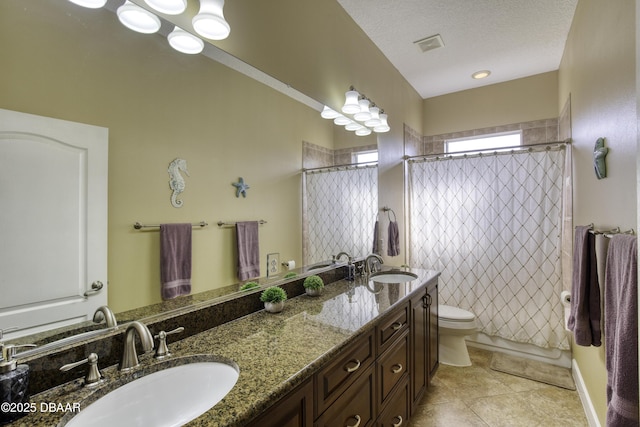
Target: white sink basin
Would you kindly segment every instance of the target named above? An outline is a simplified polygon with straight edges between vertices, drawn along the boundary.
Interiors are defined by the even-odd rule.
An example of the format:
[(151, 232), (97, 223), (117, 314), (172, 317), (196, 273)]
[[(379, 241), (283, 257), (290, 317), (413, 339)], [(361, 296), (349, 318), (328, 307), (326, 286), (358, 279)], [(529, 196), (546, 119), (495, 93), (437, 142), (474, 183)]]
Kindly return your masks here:
[(408, 282), (414, 280), (418, 277), (416, 274), (410, 272), (400, 271), (390, 270), (392, 271), (384, 271), (373, 273), (371, 274), (370, 279), (375, 282), (388, 284), (389, 283), (401, 283)]
[(69, 427), (90, 426), (94, 427), (133, 426), (181, 426), (203, 414), (226, 396), (236, 383), (239, 375), (238, 368), (229, 363), (208, 361), (189, 363), (164, 369), (147, 375), (127, 383), (103, 396), (83, 409), (65, 425)]

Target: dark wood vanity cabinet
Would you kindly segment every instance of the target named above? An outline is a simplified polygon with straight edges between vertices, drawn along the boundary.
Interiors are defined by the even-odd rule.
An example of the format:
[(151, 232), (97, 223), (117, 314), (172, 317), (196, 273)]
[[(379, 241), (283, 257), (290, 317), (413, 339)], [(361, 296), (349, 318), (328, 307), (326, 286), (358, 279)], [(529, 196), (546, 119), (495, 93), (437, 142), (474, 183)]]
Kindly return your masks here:
[(258, 427), (303, 427), (369, 426), (388, 427), (406, 425), (412, 412), (426, 392), (430, 379), (438, 367), (437, 292), (437, 278), (422, 287), (412, 298), (389, 313), (369, 332), (361, 336), (341, 350), (337, 356), (316, 373), (313, 377), (290, 393), (249, 425)]

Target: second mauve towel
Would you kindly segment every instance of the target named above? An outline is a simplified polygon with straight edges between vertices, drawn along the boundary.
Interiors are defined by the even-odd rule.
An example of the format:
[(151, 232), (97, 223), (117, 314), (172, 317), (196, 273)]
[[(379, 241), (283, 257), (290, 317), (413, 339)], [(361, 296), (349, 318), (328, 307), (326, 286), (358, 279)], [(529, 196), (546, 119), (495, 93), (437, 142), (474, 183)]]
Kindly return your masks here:
[(258, 221), (248, 221), (246, 222), (236, 222), (236, 228), (238, 263), (237, 270), (239, 280), (243, 281), (251, 278), (260, 277), (259, 240)]

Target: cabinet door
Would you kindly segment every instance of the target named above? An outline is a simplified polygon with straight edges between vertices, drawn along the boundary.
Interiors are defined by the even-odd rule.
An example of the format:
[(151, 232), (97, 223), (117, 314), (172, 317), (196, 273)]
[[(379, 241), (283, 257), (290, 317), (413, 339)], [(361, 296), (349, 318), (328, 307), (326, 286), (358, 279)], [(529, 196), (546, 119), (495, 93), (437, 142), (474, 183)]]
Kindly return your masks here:
[(392, 400), (393, 396), (392, 392), (396, 386), (404, 377), (408, 370), (408, 363), (410, 359), (409, 351), (410, 347), (408, 334), (405, 332), (403, 336), (399, 338), (393, 346), (389, 348), (387, 352), (380, 356), (377, 362), (378, 372), (379, 394), (379, 407), (382, 409), (388, 400)]
[(311, 427), (313, 424), (313, 382), (309, 380), (280, 400), (273, 406), (256, 419), (249, 423), (249, 427)]
[(428, 383), (428, 335), (427, 296), (425, 287), (424, 293), (420, 292), (411, 299), (411, 353), (412, 357), (411, 372), (411, 391), (412, 411), (419, 403), (426, 390)]
[(438, 291), (437, 280), (428, 286), (427, 293), (427, 301), (428, 341), (428, 363), (427, 365), (429, 370), (428, 375), (429, 383), (435, 374), (439, 365), (439, 355), (438, 351), (439, 347), (438, 318)]
[(332, 405), (316, 420), (315, 427), (363, 427), (372, 426), (375, 421), (377, 412), (375, 398), (375, 371), (372, 365), (370, 366)]
[(378, 419), (378, 427), (399, 427), (408, 425), (409, 409), (409, 402), (410, 388), (408, 378), (407, 376), (400, 386), (400, 387), (386, 408)]
[(409, 305), (405, 304), (394, 311), (387, 319), (383, 321), (376, 327), (378, 338), (378, 350), (377, 354), (381, 354), (408, 328), (409, 314)]

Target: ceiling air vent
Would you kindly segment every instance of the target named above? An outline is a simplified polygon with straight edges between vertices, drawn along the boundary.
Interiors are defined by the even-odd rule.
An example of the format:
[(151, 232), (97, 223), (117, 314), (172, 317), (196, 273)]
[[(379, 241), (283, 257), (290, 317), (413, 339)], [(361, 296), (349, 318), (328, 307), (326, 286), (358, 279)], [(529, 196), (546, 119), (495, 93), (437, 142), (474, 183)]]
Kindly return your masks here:
[(414, 42), (415, 46), (416, 44), (422, 52), (426, 52), (432, 50), (443, 47), (444, 45), (441, 35), (437, 34)]

